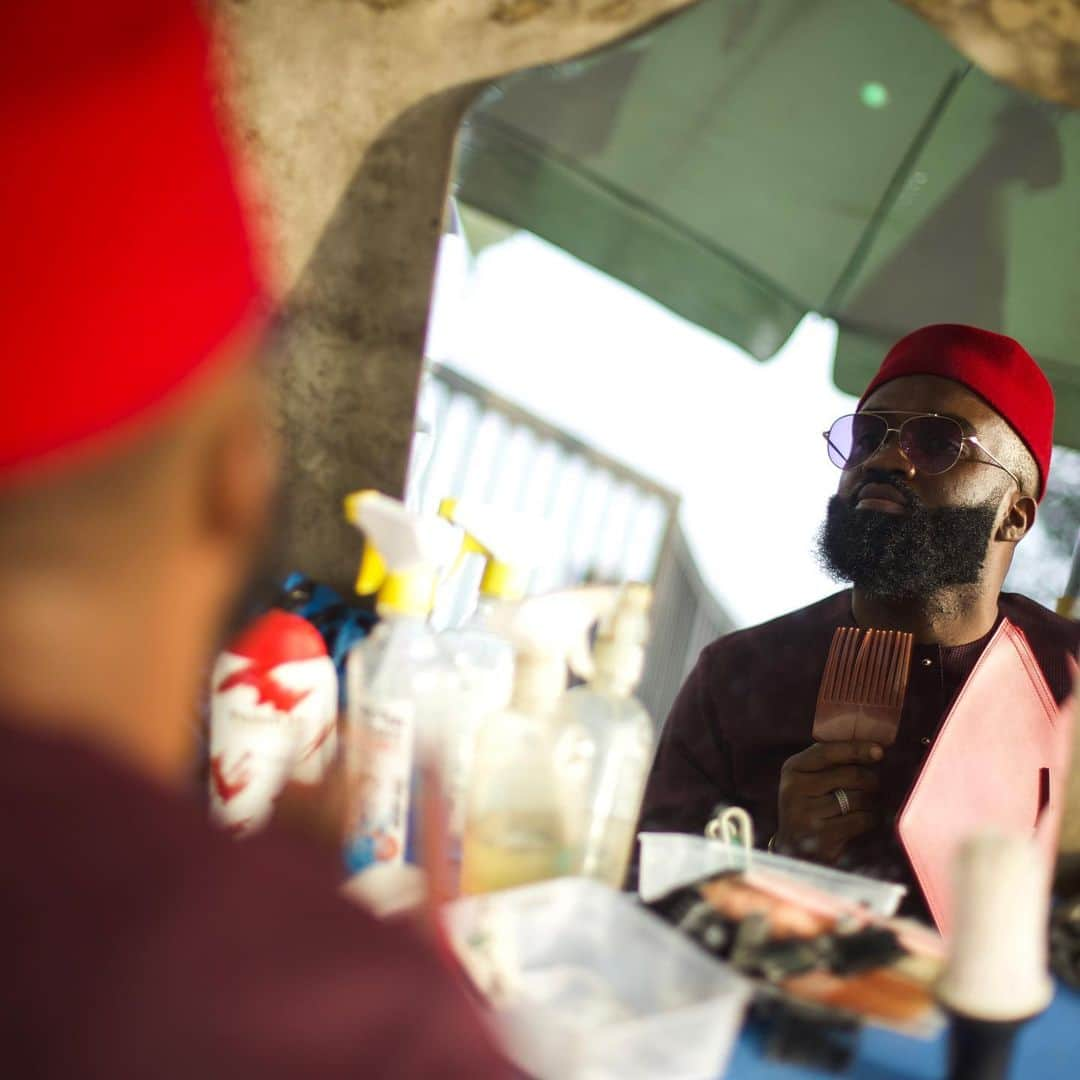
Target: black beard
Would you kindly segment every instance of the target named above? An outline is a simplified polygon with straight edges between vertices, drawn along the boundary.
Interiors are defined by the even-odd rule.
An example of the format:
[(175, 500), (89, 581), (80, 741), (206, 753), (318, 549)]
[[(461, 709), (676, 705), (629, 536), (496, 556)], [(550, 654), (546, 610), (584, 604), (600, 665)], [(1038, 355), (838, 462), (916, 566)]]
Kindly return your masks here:
[(855, 509), (855, 498), (836, 496), (830, 498), (826, 520), (818, 539), (818, 553), (822, 566), (837, 580), (848, 581), (865, 594), (884, 600), (929, 600), (946, 589), (979, 583), (997, 516), (997, 501), (977, 506), (928, 509), (906, 488), (890, 480), (908, 502), (909, 512), (903, 516)]

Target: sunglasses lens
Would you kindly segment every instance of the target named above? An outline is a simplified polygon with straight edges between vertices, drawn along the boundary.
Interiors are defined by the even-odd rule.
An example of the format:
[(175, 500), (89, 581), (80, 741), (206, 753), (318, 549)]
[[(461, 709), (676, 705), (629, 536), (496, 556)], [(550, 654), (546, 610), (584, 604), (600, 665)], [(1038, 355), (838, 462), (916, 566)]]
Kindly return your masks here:
[(936, 475), (945, 472), (954, 466), (959, 459), (963, 446), (964, 434), (960, 425), (950, 418), (938, 416), (923, 416), (907, 420), (902, 426), (900, 440), (901, 449), (916, 469), (928, 475)]
[(889, 427), (884, 418), (870, 414), (853, 414), (838, 418), (830, 428), (827, 438), (828, 453), (833, 464), (842, 469), (853, 469), (875, 453), (882, 443)]

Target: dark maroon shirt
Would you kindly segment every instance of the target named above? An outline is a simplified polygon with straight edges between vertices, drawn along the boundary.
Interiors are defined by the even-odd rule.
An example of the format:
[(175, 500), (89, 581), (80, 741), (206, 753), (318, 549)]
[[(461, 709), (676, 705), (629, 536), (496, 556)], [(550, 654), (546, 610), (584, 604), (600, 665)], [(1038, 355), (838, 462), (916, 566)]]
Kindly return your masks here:
[[(705, 648), (678, 695), (663, 730), (645, 794), (640, 826), (644, 830), (701, 833), (718, 803), (741, 805), (753, 815), (758, 843), (764, 845), (776, 830), (779, 775), (785, 759), (809, 747), (819, 685), (834, 632), (838, 626), (855, 625), (850, 589), (757, 627), (728, 634)], [(915, 645), (910, 679), (897, 739), (880, 766), (879, 808), (883, 817), (882, 827), (852, 847), (850, 867), (913, 884), (910, 869), (895, 840), (895, 820), (954, 697), (994, 631), (981, 640), (959, 647)], [(1068, 657), (1080, 648), (1080, 624), (1058, 616), (1026, 597), (1002, 592), (998, 612), (1025, 633), (1056, 699), (1061, 703), (1072, 688)]]
[(0, 724), (0, 1038), (4, 1074), (13, 1077), (154, 1078), (168, 1080), (453, 1076), (482, 1078), (507, 1075), (455, 971), (409, 928), (381, 923), (337, 895), (337, 861), (273, 830), (239, 843), (207, 824), (199, 807), (75, 741), (44, 738)]

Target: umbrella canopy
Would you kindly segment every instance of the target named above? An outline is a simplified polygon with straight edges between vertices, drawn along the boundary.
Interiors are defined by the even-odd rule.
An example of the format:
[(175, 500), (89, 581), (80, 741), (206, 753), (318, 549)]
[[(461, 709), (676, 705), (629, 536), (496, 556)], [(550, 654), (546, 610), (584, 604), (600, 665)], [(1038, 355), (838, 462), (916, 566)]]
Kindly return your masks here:
[(937, 321), (969, 322), (1017, 337), (1041, 360), (1058, 394), (1057, 442), (1080, 448), (1080, 115), (998, 84), (972, 65), (926, 23), (892, 0), (707, 0), (646, 36), (570, 65), (528, 72), (499, 84), (471, 113), (460, 144), (457, 192), (463, 202), (535, 233), (765, 360), (776, 353), (808, 310), (834, 317), (840, 326), (835, 378), (842, 390), (860, 393), (890, 343), (913, 327)]

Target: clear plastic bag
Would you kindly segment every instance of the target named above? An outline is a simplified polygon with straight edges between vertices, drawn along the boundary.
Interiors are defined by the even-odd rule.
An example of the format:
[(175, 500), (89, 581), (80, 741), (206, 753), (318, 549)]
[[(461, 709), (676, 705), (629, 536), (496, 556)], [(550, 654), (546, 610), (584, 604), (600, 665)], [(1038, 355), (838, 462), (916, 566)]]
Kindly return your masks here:
[(907, 889), (902, 885), (869, 878), (783, 856), (746, 848), (701, 836), (678, 833), (640, 833), (639, 895), (646, 902), (650, 902), (679, 887), (694, 883), (715, 873), (753, 870), (789, 879), (855, 905), (864, 907), (872, 914), (883, 917), (893, 916)]

